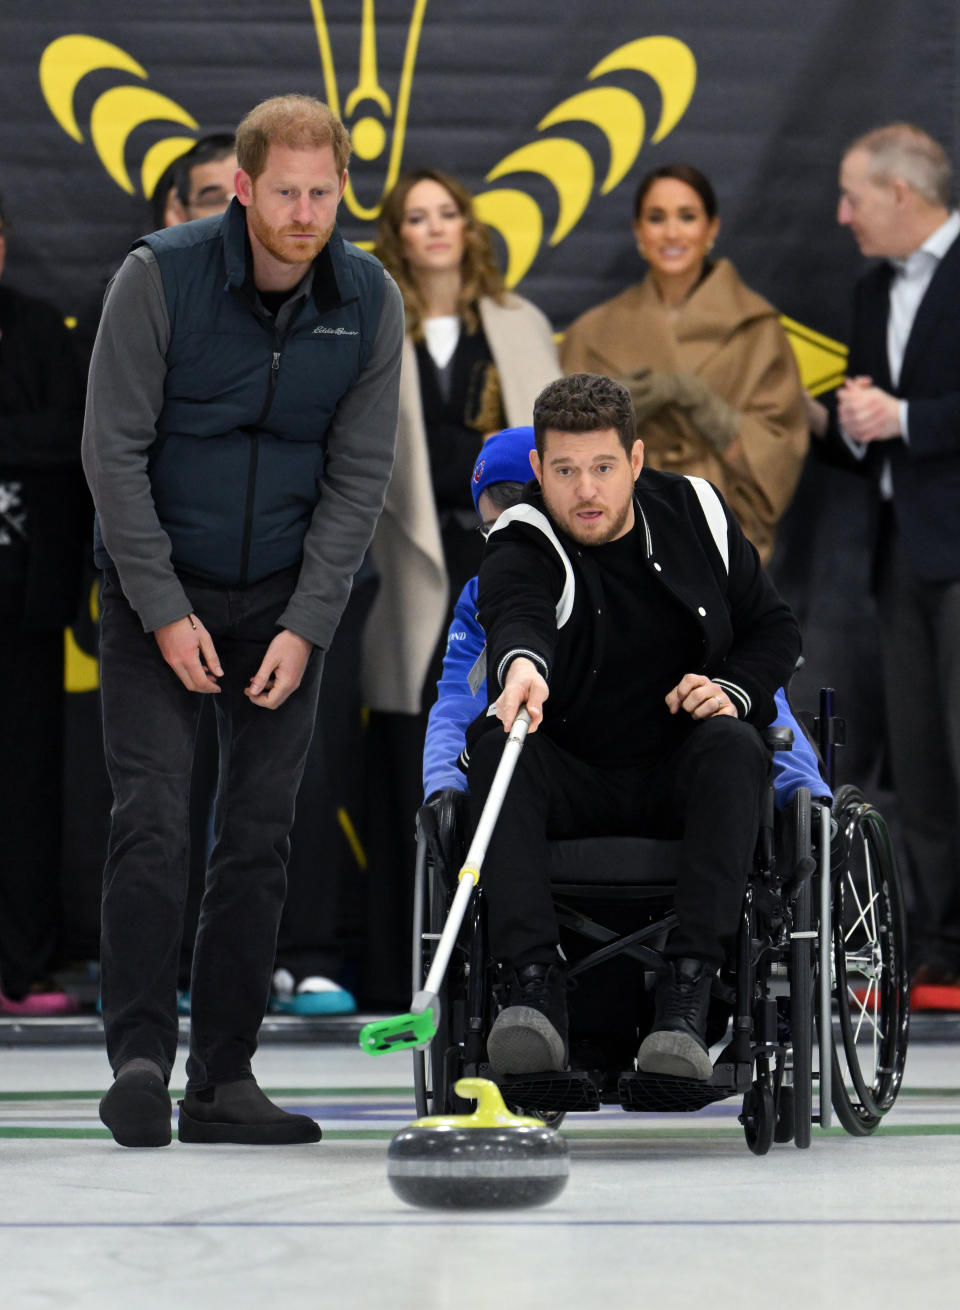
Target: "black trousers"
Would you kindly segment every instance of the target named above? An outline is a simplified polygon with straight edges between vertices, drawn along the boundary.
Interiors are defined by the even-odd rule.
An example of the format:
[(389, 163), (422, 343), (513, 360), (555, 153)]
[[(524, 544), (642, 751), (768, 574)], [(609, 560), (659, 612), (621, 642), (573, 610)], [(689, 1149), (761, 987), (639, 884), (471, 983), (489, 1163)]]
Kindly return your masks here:
[[(554, 960), (559, 934), (548, 883), (547, 840), (608, 835), (635, 835), (682, 839), (684, 870), (676, 890), (675, 907), (679, 923), (669, 939), (667, 955), (698, 958), (718, 967), (725, 960), (735, 938), (758, 829), (762, 792), (770, 771), (769, 757), (756, 729), (727, 715), (696, 723), (681, 745), (654, 768), (607, 769), (587, 764), (556, 745), (542, 730), (525, 739), (482, 869), (492, 956), (514, 966)], [(507, 738), (493, 729), (470, 750), (470, 828), (476, 826)]]
[[(296, 579), (288, 570), (243, 590), (187, 583), (191, 605), (212, 636), (224, 670), (220, 693), (214, 696), (220, 753), (213, 845), (207, 869), (192, 964), (190, 1053), (187, 1064), (188, 1084), (194, 1090), (247, 1077), (269, 995), (279, 923), (284, 900), (294, 806), (314, 725), (323, 659), (317, 651), (311, 656), (301, 687), (275, 712), (255, 706), (242, 693), (262, 659)], [(106, 574), (101, 596), (101, 681), (106, 761), (114, 796), (103, 890), (101, 951), (103, 1016), (109, 1057), (114, 1070), (134, 1057), (152, 1058), (169, 1076), (177, 1046), (176, 983), (189, 864), (188, 820), (191, 777), (202, 695), (188, 691), (164, 662), (152, 634), (145, 634), (113, 575)]]
[(64, 695), (64, 640), (62, 630), (32, 631), (13, 623), (0, 626), (0, 677), (8, 692), (2, 714), (3, 730), (0, 757), (0, 792), (3, 818), (0, 845), (0, 982), (7, 997), (20, 1000), (34, 982), (43, 980), (54, 962), (59, 935)]
[(960, 974), (960, 581), (935, 582), (919, 578), (907, 567), (891, 517), (878, 562), (877, 583), (890, 757), (913, 893), (912, 949), (917, 962), (926, 962)]

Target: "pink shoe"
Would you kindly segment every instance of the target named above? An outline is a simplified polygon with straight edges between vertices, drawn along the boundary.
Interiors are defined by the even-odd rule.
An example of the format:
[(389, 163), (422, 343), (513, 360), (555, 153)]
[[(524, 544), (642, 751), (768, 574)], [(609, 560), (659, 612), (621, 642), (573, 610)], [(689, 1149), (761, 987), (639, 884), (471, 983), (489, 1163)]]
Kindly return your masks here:
[(79, 1007), (75, 998), (63, 992), (57, 991), (27, 993), (23, 999), (16, 1001), (8, 998), (0, 992), (0, 1014), (21, 1017), (53, 1017), (76, 1013)]

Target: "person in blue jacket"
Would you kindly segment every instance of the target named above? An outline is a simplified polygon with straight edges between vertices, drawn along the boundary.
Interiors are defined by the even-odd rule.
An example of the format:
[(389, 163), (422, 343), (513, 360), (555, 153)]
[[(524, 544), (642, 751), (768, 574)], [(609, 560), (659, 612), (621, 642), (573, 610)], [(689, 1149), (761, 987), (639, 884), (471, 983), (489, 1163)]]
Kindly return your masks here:
[[(477, 578), (473, 577), (463, 589), (454, 609), (437, 697), (429, 715), (423, 757), (424, 797), (429, 801), (446, 788), (467, 792), (467, 777), (458, 764), (468, 725), (488, 707), (486, 681), (481, 658), (486, 638), (477, 616)], [(521, 490), (532, 474), (529, 455), (535, 444), (532, 425), (501, 430), (484, 443), (473, 470), (470, 484), (482, 531), (487, 531), (503, 511), (519, 501)], [(792, 750), (773, 753), (773, 777), (776, 807), (784, 810), (799, 787), (807, 786), (815, 797), (829, 797), (829, 789), (820, 774), (816, 755), (790, 708), (783, 687), (775, 693), (777, 715), (771, 726), (792, 728), (795, 737)]]

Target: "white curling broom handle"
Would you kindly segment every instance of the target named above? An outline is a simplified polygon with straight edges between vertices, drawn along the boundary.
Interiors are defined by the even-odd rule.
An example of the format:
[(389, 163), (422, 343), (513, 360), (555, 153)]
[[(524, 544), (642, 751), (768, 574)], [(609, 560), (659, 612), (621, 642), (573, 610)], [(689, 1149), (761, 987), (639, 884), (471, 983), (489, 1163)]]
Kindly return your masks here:
[(530, 715), (523, 706), (518, 712), (513, 724), (464, 864), (461, 870), (459, 884), (428, 975), (421, 994), (436, 995), (446, 970), (475, 885), (479, 880), (479, 872), (513, 772), (530, 724)]

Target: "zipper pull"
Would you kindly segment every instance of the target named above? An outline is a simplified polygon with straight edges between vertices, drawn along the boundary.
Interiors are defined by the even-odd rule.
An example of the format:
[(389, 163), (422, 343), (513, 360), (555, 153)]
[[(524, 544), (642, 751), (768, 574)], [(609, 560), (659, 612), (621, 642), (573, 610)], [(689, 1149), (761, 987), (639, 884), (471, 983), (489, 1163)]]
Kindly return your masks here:
[(272, 357), (272, 371), (275, 375), (278, 372), (281, 355), (281, 351), (274, 351)]

